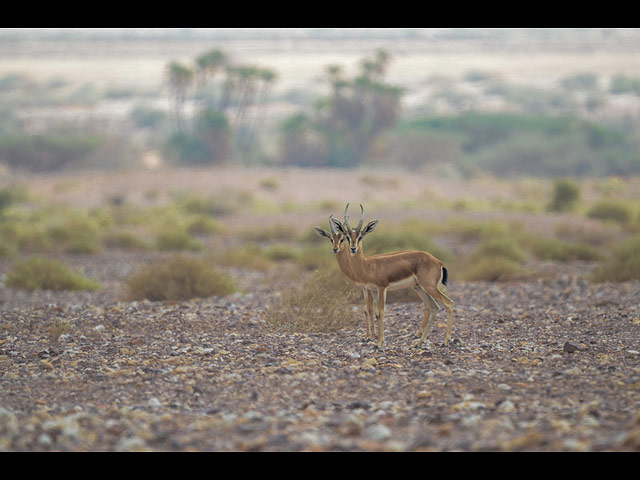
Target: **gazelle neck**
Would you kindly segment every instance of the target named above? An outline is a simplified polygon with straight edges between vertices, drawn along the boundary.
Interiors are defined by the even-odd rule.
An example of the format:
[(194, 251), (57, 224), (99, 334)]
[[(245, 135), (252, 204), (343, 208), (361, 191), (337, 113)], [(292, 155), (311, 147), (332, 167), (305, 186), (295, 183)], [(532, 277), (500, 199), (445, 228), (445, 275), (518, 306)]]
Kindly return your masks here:
[(351, 265), (351, 261), (350, 257), (349, 248), (344, 246), (339, 249), (338, 253), (335, 254), (338, 265), (341, 271), (348, 277), (353, 280), (356, 280), (352, 273)]

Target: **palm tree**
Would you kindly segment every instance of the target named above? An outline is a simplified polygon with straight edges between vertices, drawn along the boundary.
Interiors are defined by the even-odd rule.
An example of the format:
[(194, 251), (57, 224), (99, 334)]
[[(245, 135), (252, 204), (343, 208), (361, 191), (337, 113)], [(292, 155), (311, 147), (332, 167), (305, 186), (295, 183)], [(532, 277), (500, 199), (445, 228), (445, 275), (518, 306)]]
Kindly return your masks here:
[(193, 80), (193, 71), (187, 67), (177, 62), (173, 61), (167, 67), (167, 72), (171, 97), (174, 105), (173, 106), (176, 124), (179, 132), (184, 132), (183, 110), (187, 92)]
[[(228, 63), (228, 58), (226, 54), (220, 50), (216, 49), (211, 49), (195, 58), (198, 89), (198, 96), (204, 101), (206, 96), (205, 91), (209, 85), (217, 75)], [(211, 94), (208, 104), (213, 105), (213, 97)]]

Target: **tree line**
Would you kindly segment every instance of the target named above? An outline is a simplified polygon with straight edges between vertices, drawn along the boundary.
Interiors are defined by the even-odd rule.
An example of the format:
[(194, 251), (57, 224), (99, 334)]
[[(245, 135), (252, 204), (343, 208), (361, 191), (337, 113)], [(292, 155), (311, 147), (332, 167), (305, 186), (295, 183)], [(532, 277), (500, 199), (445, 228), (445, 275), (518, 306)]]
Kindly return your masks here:
[[(173, 131), (168, 142), (167, 151), (173, 159), (187, 163), (220, 163), (237, 153), (246, 162), (260, 148), (258, 134), (265, 119), (265, 107), (277, 75), (272, 69), (260, 67), (234, 64), (227, 54), (216, 48), (197, 56), (192, 66), (173, 61), (168, 64), (166, 72), (170, 90)], [(384, 81), (391, 56), (386, 51), (378, 50), (374, 55), (361, 61), (359, 72), (349, 79), (340, 65), (329, 65), (325, 71), (325, 78), (329, 86), (329, 94), (314, 105), (311, 112), (298, 112), (287, 118), (279, 130), (279, 160), (284, 165), (319, 166), (354, 166), (362, 163), (372, 151), (380, 135), (395, 125), (400, 116), (402, 89)], [(186, 114), (188, 103), (192, 108), (191, 116)]]

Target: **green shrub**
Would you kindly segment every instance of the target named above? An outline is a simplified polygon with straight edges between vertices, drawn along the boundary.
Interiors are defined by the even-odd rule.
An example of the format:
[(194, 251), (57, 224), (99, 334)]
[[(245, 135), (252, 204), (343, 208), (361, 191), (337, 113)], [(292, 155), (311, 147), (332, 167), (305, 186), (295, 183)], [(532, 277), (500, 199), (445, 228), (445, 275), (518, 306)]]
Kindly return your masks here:
[(238, 191), (233, 189), (224, 188), (213, 194), (205, 196), (190, 194), (177, 193), (175, 196), (175, 202), (179, 209), (191, 214), (197, 214), (213, 216), (225, 215), (242, 211), (253, 206), (254, 198), (251, 192)]
[(0, 235), (0, 259), (12, 257), (17, 253), (17, 249), (15, 245), (8, 240), (4, 235)]
[(5, 281), (6, 285), (12, 288), (30, 290), (96, 290), (100, 288), (100, 284), (83, 276), (69, 269), (59, 261), (37, 257), (32, 257), (27, 260), (16, 262), (8, 274)]
[(481, 242), (493, 238), (499, 238), (512, 235), (517, 235), (523, 230), (523, 226), (518, 222), (513, 221), (507, 222), (498, 220), (486, 222), (478, 222), (463, 218), (454, 217), (446, 222), (440, 227), (441, 233), (450, 234), (456, 236), (460, 241), (467, 242)]
[(103, 240), (104, 245), (110, 248), (125, 250), (149, 250), (150, 245), (132, 232), (122, 231), (113, 231), (104, 235)]
[[(294, 226), (284, 224), (280, 225), (276, 224), (257, 228), (246, 229), (238, 233), (239, 237), (245, 240), (256, 242), (290, 241), (294, 240), (298, 237), (298, 233)], [(311, 231), (319, 238), (315, 232)]]
[(0, 137), (0, 157), (12, 168), (30, 171), (52, 171), (73, 164), (97, 149), (103, 141), (98, 136), (85, 133), (75, 133), (60, 132), (56, 133), (30, 134), (16, 134)]
[[(328, 242), (319, 245), (315, 245), (304, 248), (299, 256), (298, 263), (303, 269), (311, 271), (322, 269), (327, 269), (336, 265), (336, 261), (335, 256), (332, 252)], [(317, 234), (313, 234), (319, 238)]]
[(203, 249), (203, 245), (198, 241), (193, 239), (188, 231), (176, 226), (167, 226), (157, 234), (155, 240), (155, 245), (158, 250), (165, 251), (198, 251)]
[(554, 182), (552, 198), (549, 205), (549, 209), (552, 211), (565, 212), (573, 210), (579, 201), (581, 196), (581, 190), (579, 185), (574, 181), (567, 179), (559, 179)]
[(315, 272), (306, 282), (283, 291), (279, 298), (270, 304), (265, 313), (267, 321), (277, 329), (293, 332), (309, 333), (314, 332), (326, 332), (356, 326), (362, 319), (362, 315), (355, 304), (361, 296), (345, 276), (336, 267)]
[(593, 277), (593, 281), (602, 282), (608, 281), (619, 282), (633, 280), (640, 280), (640, 235), (636, 235), (627, 239), (614, 249), (612, 256), (605, 262), (594, 270)]
[(600, 223), (592, 222), (588, 224), (577, 224), (566, 222), (559, 222), (555, 227), (555, 232), (557, 236), (566, 241), (571, 241), (596, 246), (603, 246), (611, 243), (614, 238), (619, 234), (620, 227), (613, 225), (604, 225)]
[(523, 273), (523, 265), (526, 261), (526, 254), (513, 238), (504, 235), (493, 237), (485, 238), (463, 262), (459, 270), (459, 276), (464, 279), (470, 281), (500, 281), (507, 280), (520, 275)]
[(491, 238), (485, 241), (478, 246), (473, 254), (475, 258), (490, 257), (501, 257), (512, 261), (516, 263), (524, 263), (526, 260), (526, 254), (525, 252), (512, 237), (505, 237)]
[(71, 253), (95, 253), (100, 252), (99, 229), (96, 223), (83, 215), (73, 215), (64, 216), (48, 227), (47, 234), (55, 244), (60, 246), (64, 252)]
[(577, 242), (567, 242), (557, 239), (531, 234), (521, 239), (522, 244), (541, 260), (545, 260), (565, 262), (574, 261), (598, 261), (603, 258), (603, 254), (596, 248), (588, 244)]
[(412, 230), (408, 228), (399, 227), (395, 229), (388, 229), (376, 230), (375, 234), (369, 235), (363, 243), (363, 249), (366, 255), (372, 255), (407, 250), (425, 251), (444, 261), (451, 259), (453, 255), (449, 250), (436, 244), (428, 237), (421, 232)]
[(0, 189), (0, 216), (3, 212), (3, 211), (11, 205), (23, 200), (27, 197), (27, 192), (24, 187), (16, 186), (8, 186)]
[(578, 73), (576, 74), (568, 75), (561, 80), (561, 84), (565, 89), (573, 91), (578, 90), (593, 90), (597, 88), (598, 80), (597, 75), (590, 73)]
[(638, 95), (640, 94), (640, 79), (622, 74), (617, 74), (612, 77), (610, 83), (610, 92), (614, 94), (624, 94), (626, 93)]
[(508, 280), (523, 274), (523, 269), (520, 263), (501, 256), (486, 257), (474, 258), (473, 260), (466, 263), (467, 266), (459, 272), (460, 277), (468, 281), (488, 281), (492, 282)]
[(174, 301), (187, 300), (193, 298), (204, 298), (216, 295), (227, 295), (236, 292), (235, 285), (229, 277), (216, 269), (203, 259), (189, 256), (175, 255), (171, 257), (155, 262), (125, 280), (129, 300)]
[(288, 260), (297, 261), (300, 257), (300, 253), (298, 249), (290, 245), (284, 244), (274, 244), (267, 248), (265, 253), (268, 258), (275, 261), (283, 261)]
[(220, 224), (213, 219), (208, 216), (202, 215), (196, 215), (193, 219), (188, 220), (186, 228), (188, 233), (192, 235), (209, 235), (219, 233), (223, 230)]
[(586, 213), (587, 217), (600, 220), (617, 222), (623, 225), (629, 223), (632, 218), (632, 211), (630, 207), (622, 202), (611, 199), (602, 199), (594, 203)]
[(264, 250), (257, 245), (253, 244), (249, 244), (229, 249), (220, 255), (216, 255), (216, 261), (222, 265), (244, 268), (251, 270), (265, 271), (269, 269), (273, 266), (273, 262), (266, 254)]

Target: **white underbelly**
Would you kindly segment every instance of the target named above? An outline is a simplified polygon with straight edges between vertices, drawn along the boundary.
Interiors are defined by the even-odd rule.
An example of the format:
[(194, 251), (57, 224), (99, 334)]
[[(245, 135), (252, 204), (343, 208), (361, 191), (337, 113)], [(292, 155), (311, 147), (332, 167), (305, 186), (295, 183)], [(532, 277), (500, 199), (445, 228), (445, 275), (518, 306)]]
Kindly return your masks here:
[[(413, 275), (402, 280), (390, 283), (387, 288), (388, 291), (406, 289), (411, 288), (415, 285), (415, 281)], [(367, 289), (372, 290), (376, 290), (379, 288), (374, 284), (368, 283), (364, 285)]]

